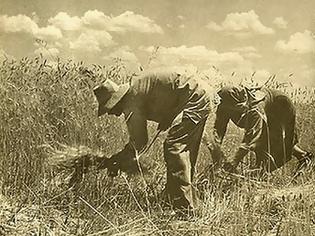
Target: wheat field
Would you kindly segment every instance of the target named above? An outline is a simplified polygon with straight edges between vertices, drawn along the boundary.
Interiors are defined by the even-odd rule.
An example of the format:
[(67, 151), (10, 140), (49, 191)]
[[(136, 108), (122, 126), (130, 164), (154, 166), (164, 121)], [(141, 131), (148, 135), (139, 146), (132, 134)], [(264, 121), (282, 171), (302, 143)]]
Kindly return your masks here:
[[(54, 63), (50, 63), (44, 58), (25, 58), (18, 60), (3, 60), (0, 65), (0, 117), (0, 182), (1, 186), (0, 217), (0, 235), (315, 235), (315, 173), (310, 165), (295, 179), (293, 175), (295, 160), (261, 180), (251, 177), (247, 167), (251, 164), (249, 157), (240, 168), (240, 175), (230, 175), (219, 170), (211, 171), (211, 157), (205, 145), (201, 145), (195, 181), (200, 193), (201, 201), (197, 216), (188, 220), (177, 219), (170, 211), (162, 206), (160, 197), (165, 181), (165, 167), (163, 159), (162, 145), (164, 134), (160, 135), (154, 145), (142, 159), (145, 170), (143, 175), (133, 176), (121, 175), (113, 179), (107, 177), (106, 171), (90, 171), (84, 175), (81, 183), (74, 188), (69, 188), (67, 184), (70, 173), (66, 171), (60, 172), (46, 164), (52, 150), (68, 153), (74, 153), (86, 150), (101, 152), (108, 157), (121, 149), (128, 139), (128, 135), (123, 119), (105, 116), (98, 118), (96, 114), (97, 104), (92, 92), (92, 88), (108, 77), (119, 83), (126, 81), (129, 75), (122, 62), (117, 60), (111, 66), (87, 65), (82, 62), (64, 61), (58, 60)], [(315, 136), (315, 91), (308, 88), (290, 89), (275, 82), (271, 85), (287, 91), (297, 107), (297, 121), (300, 132), (300, 143), (303, 148), (314, 152)], [(224, 151), (228, 156), (236, 149), (241, 132), (231, 125), (224, 144)], [(211, 133), (212, 115), (205, 131)], [(152, 135), (155, 131), (155, 124), (150, 124), (149, 130)]]

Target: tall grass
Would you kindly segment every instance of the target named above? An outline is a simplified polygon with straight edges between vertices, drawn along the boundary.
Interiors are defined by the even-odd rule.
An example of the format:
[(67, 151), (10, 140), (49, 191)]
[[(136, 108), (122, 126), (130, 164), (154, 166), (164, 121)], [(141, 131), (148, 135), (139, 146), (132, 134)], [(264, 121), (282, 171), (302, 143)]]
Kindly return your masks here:
[[(268, 181), (262, 182), (252, 179), (245, 170), (241, 176), (230, 176), (223, 173), (214, 174), (210, 171), (206, 171), (211, 161), (207, 148), (202, 145), (198, 162), (196, 184), (201, 192), (202, 198), (199, 216), (192, 221), (181, 221), (174, 219), (170, 213), (162, 207), (160, 196), (165, 182), (165, 170), (162, 151), (163, 133), (157, 140), (155, 144), (142, 160), (148, 171), (142, 176), (130, 177), (123, 175), (114, 179), (108, 178), (105, 171), (98, 172), (92, 171), (85, 175), (81, 185), (69, 190), (65, 183), (67, 175), (59, 175), (46, 165), (48, 149), (60, 149), (64, 145), (76, 148), (84, 146), (101, 151), (108, 156), (118, 151), (127, 142), (128, 136), (123, 120), (106, 116), (97, 119), (96, 112), (97, 104), (92, 91), (93, 87), (108, 77), (119, 83), (128, 80), (128, 74), (120, 61), (116, 61), (112, 66), (86, 65), (69, 61), (50, 64), (43, 58), (31, 58), (24, 58), (19, 61), (3, 61), (0, 67), (0, 156), (0, 180), (2, 196), (0, 223), (0, 233), (16, 235), (101, 235), (212, 235), (314, 235), (315, 226), (314, 175), (310, 170), (295, 181), (291, 181), (292, 163), (268, 177)], [(301, 142), (303, 147), (314, 151), (315, 137), (314, 138), (315, 124), (314, 90), (304, 89), (296, 89), (290, 94), (298, 109), (298, 125), (301, 131)], [(241, 132), (234, 127), (230, 128), (224, 146), (225, 153), (231, 153), (236, 149)], [(210, 133), (213, 116), (211, 116), (206, 131)], [(150, 124), (150, 133), (154, 132), (155, 124)]]

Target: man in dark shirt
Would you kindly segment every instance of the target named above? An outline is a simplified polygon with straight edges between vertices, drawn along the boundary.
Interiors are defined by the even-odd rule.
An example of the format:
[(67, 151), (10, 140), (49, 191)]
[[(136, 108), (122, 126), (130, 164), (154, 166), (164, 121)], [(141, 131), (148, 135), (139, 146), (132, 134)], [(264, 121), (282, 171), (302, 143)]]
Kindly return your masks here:
[[(224, 138), (229, 120), (232, 120), (235, 125), (245, 130), (244, 136), (240, 146), (234, 155), (231, 161), (225, 163), (224, 168), (229, 171), (235, 172), (239, 163), (250, 150), (256, 153), (256, 168), (262, 167), (264, 171), (270, 172), (282, 166), (294, 156), (299, 160), (300, 164), (304, 163), (307, 159), (312, 157), (312, 154), (304, 151), (297, 146), (298, 140), (295, 125), (296, 112), (292, 103), (288, 97), (279, 91), (266, 88), (254, 92), (248, 89), (235, 86), (225, 86), (218, 92), (221, 102), (218, 106), (216, 113), (216, 118), (214, 126), (214, 138), (216, 146), (219, 150)], [(261, 97), (256, 97), (258, 93)]]
[(207, 83), (197, 76), (188, 76), (172, 71), (167, 71), (153, 70), (155, 71), (144, 72), (137, 76), (133, 77), (130, 83), (118, 86), (113, 82), (109, 80), (94, 90), (96, 96), (99, 103), (98, 115), (109, 114), (113, 114), (117, 116), (124, 114), (127, 125), (130, 138), (128, 143), (123, 150), (112, 156), (111, 159), (115, 161), (115, 169), (128, 172), (135, 166), (136, 160), (141, 152), (146, 148), (148, 142), (147, 121), (153, 121), (158, 123), (160, 131), (169, 129), (167, 137), (164, 143), (164, 156), (167, 168), (167, 174), (166, 193), (171, 202), (176, 209), (189, 210), (196, 208), (195, 196), (192, 183), (199, 147), (206, 120), (210, 111), (210, 93), (211, 89)]

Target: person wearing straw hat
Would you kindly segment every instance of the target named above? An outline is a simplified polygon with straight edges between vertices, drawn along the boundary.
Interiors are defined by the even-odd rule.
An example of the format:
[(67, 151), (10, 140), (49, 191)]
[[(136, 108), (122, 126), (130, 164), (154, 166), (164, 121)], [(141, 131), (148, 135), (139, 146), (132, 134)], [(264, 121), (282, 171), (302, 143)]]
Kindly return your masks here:
[(214, 125), (214, 135), (215, 145), (219, 150), (223, 141), (227, 128), (228, 123), (230, 120), (237, 126), (245, 130), (243, 139), (238, 149), (231, 160), (227, 160), (223, 165), (224, 169), (231, 172), (235, 172), (238, 165), (248, 153), (250, 150), (256, 153), (256, 168), (262, 168), (264, 171), (271, 172), (280, 167), (290, 160), (293, 156), (297, 158), (299, 162), (300, 167), (313, 157), (312, 153), (304, 151), (297, 145), (298, 141), (298, 137), (295, 126), (296, 118), (296, 112), (294, 106), (289, 98), (284, 94), (277, 90), (267, 88), (249, 89), (244, 87), (234, 86), (224, 86), (218, 93), (221, 100), (216, 112), (216, 117)]
[(118, 116), (124, 114), (129, 134), (129, 141), (123, 150), (114, 155), (109, 159), (113, 160), (113, 165), (108, 168), (108, 172), (114, 176), (117, 175), (118, 170), (126, 172), (131, 172), (137, 169), (137, 158), (147, 148), (148, 142), (147, 121), (153, 121), (158, 123), (158, 130), (163, 131), (169, 130), (164, 145), (164, 154), (167, 170), (167, 182), (165, 188), (166, 195), (175, 209), (186, 212), (187, 213), (196, 208), (196, 197), (192, 183), (198, 153), (202, 135), (206, 121), (210, 111), (210, 105), (211, 89), (209, 85), (196, 75), (190, 76), (172, 70), (162, 69), (157, 69), (146, 72), (142, 72), (138, 75), (134, 76), (129, 83), (118, 85), (109, 79), (93, 90), (99, 104), (98, 111), (98, 116), (106, 114), (112, 114)]

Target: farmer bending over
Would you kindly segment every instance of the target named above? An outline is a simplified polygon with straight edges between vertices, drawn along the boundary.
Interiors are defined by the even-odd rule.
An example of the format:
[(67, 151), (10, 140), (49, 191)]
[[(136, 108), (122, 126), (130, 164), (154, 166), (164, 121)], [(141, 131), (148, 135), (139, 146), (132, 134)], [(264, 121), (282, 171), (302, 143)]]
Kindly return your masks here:
[(111, 157), (113, 165), (107, 169), (111, 173), (116, 176), (118, 170), (128, 172), (136, 167), (136, 157), (145, 149), (148, 142), (147, 121), (154, 121), (159, 124), (158, 129), (164, 131), (170, 127), (167, 137), (164, 143), (164, 156), (167, 168), (167, 181), (165, 189), (168, 197), (175, 208), (183, 211), (195, 209), (196, 205), (192, 183), (198, 152), (202, 135), (206, 120), (210, 111), (210, 90), (209, 86), (196, 76), (188, 76), (172, 71), (156, 71), (144, 72), (136, 76), (128, 83), (119, 86), (112, 81), (108, 79), (101, 85), (96, 88), (94, 92), (99, 103), (98, 117), (106, 113), (119, 116), (123, 113), (127, 124), (129, 133), (129, 143), (119, 152)]
[(304, 151), (297, 146), (298, 140), (295, 126), (296, 118), (296, 112), (292, 103), (288, 97), (279, 91), (266, 88), (257, 91), (235, 86), (224, 86), (218, 93), (221, 100), (216, 112), (216, 118), (214, 128), (215, 145), (219, 150), (226, 132), (228, 121), (232, 120), (235, 125), (245, 130), (244, 136), (240, 146), (230, 161), (225, 163), (223, 168), (234, 173), (240, 162), (249, 151), (255, 152), (256, 156), (256, 168), (262, 167), (264, 171), (270, 172), (282, 166), (294, 156), (299, 160), (299, 167), (314, 155)]

